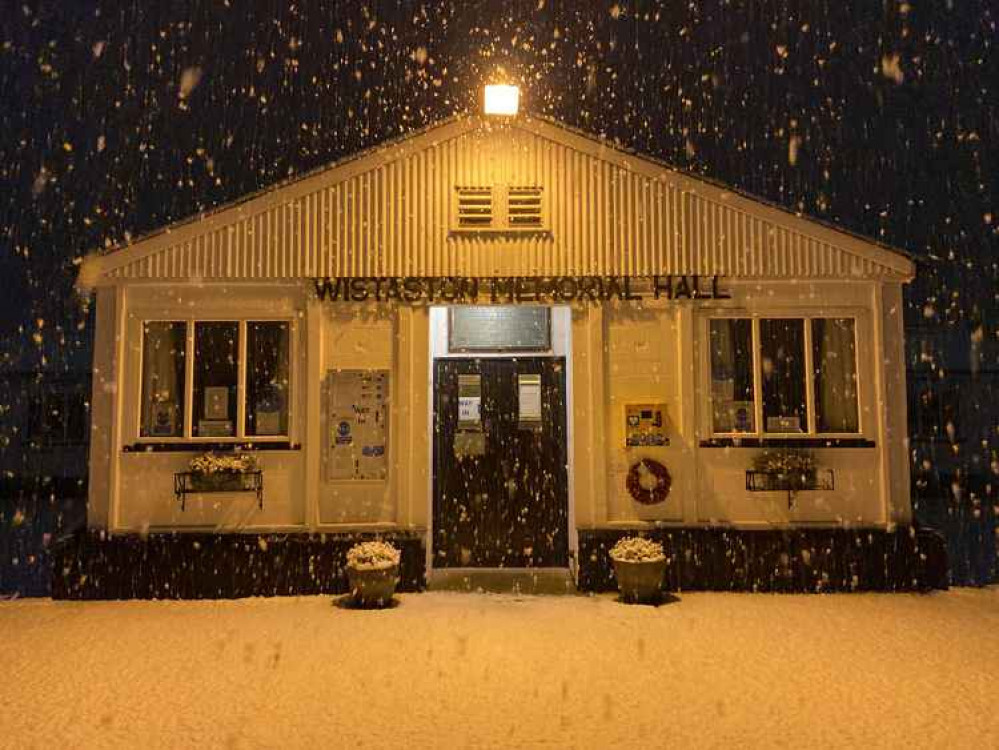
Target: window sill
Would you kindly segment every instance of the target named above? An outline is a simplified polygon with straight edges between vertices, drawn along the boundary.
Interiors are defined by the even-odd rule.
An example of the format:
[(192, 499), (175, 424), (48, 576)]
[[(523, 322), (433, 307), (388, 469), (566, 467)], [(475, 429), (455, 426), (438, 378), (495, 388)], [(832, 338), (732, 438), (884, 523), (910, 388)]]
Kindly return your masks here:
[(852, 437), (848, 438), (834, 437), (810, 436), (798, 438), (777, 437), (773, 438), (745, 437), (718, 437), (699, 441), (699, 447), (706, 448), (822, 448), (876, 448), (876, 442), (860, 437)]
[(220, 441), (212, 442), (203, 441), (137, 442), (123, 446), (122, 451), (126, 453), (177, 452), (231, 451), (237, 448), (258, 451), (296, 451), (301, 450), (301, 445), (287, 440), (277, 441), (258, 441), (244, 440), (224, 442)]

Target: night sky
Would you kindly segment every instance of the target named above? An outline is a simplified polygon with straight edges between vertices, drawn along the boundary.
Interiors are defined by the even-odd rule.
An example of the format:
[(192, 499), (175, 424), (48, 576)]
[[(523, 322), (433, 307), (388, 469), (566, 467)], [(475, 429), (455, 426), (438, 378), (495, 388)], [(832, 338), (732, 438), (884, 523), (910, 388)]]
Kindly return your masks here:
[[(785, 206), (907, 250), (920, 259), (919, 280), (907, 293), (909, 325), (944, 332), (958, 353), (973, 336), (986, 337), (986, 365), (995, 370), (999, 232), (999, 75), (995, 2), (970, 0), (743, 2), (390, 2), (104, 2), (76, 1), (6, 3), (0, 23), (0, 255), (0, 365), (58, 370), (67, 365), (66, 352), (87, 352), (92, 332), (85, 307), (71, 294), (76, 265), (85, 252), (121, 241), (477, 106), (481, 84), (498, 69), (521, 84), (526, 108)], [(958, 363), (933, 362), (943, 378)]]

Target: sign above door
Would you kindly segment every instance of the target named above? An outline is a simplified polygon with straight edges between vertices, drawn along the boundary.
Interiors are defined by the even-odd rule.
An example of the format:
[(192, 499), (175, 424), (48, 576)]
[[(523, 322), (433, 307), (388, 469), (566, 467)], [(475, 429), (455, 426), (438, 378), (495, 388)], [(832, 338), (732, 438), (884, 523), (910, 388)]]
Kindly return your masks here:
[(655, 300), (692, 300), (729, 299), (731, 295), (720, 288), (720, 276), (682, 275), (653, 276), (644, 277), (618, 276), (492, 277), (323, 277), (314, 279), (316, 294), (320, 300), (330, 302), (364, 302), (418, 304), (455, 304), (485, 302), (504, 304), (520, 304), (588, 302)]

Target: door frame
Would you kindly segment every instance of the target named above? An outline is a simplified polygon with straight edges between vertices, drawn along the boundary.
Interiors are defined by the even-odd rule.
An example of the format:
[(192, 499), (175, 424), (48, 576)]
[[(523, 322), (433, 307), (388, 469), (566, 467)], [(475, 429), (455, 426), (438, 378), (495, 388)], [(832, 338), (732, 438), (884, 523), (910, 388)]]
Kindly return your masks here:
[[(506, 359), (519, 357), (552, 358), (563, 357), (565, 362), (565, 394), (567, 515), (566, 516), (569, 570), (575, 571), (578, 566), (578, 531), (576, 527), (574, 471), (574, 440), (573, 344), (572, 327), (573, 309), (566, 305), (551, 305), (552, 349), (547, 352), (528, 351), (518, 352), (475, 352), (470, 358), (491, 358)], [(428, 311), (428, 320), (427, 427), (426, 438), (430, 447), (425, 491), (427, 518), (426, 568), (428, 575), (434, 570), (433, 549), (434, 527), (434, 466), (436, 446), (434, 430), (435, 360), (439, 358), (469, 359), (470, 353), (447, 351), (449, 311), (450, 306), (431, 306)], [(442, 350), (436, 349), (442, 343)]]

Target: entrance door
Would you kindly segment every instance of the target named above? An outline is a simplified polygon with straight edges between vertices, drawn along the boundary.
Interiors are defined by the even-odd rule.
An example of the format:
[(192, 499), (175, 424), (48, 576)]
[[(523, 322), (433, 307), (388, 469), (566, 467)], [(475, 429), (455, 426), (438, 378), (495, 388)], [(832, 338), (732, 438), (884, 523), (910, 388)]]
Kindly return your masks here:
[(565, 358), (519, 357), (515, 358), (435, 359), (434, 418), (434, 516), (433, 567), (564, 567), (568, 565)]

